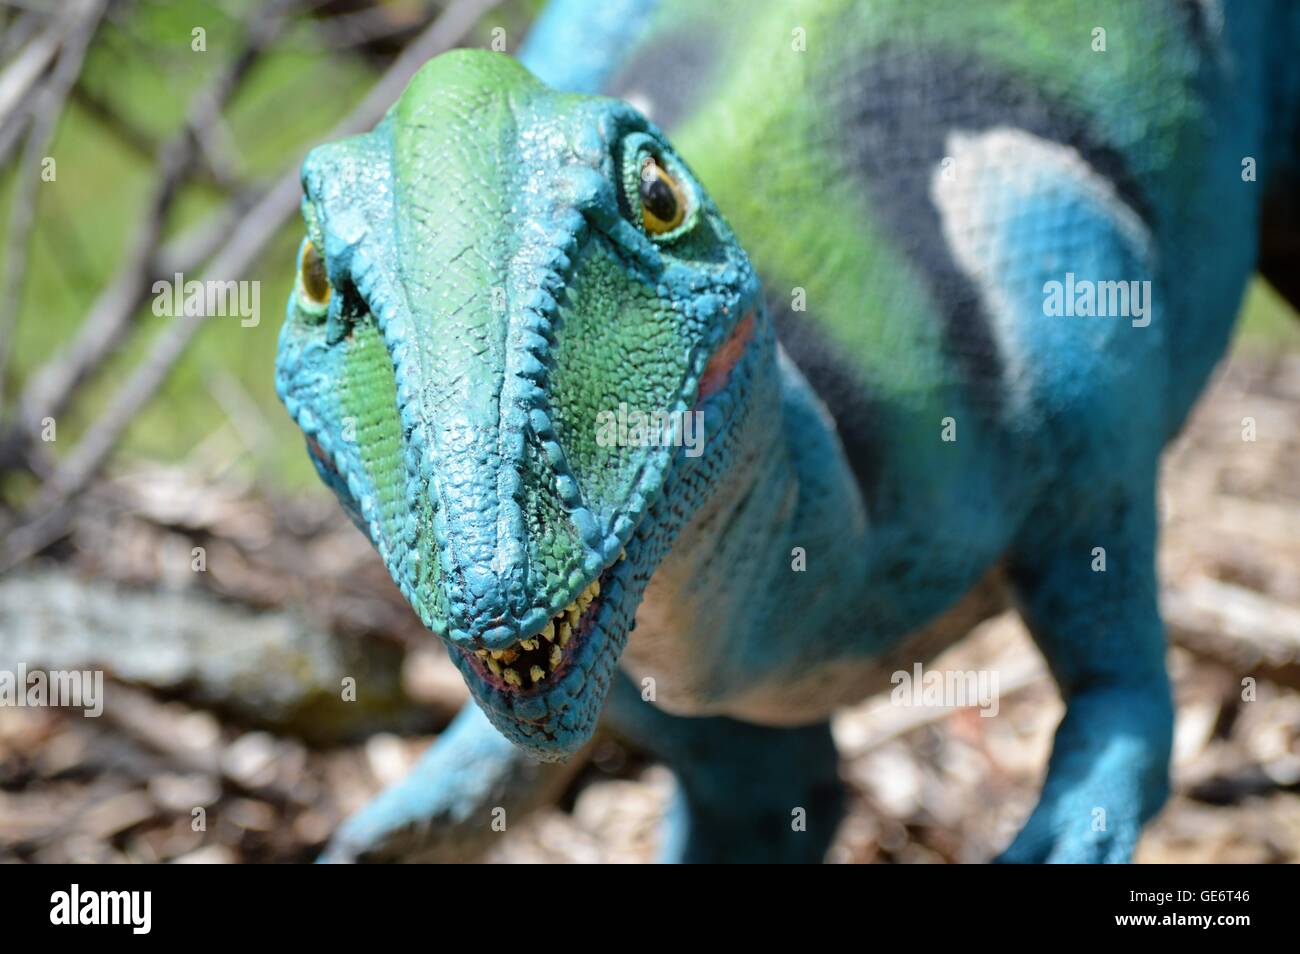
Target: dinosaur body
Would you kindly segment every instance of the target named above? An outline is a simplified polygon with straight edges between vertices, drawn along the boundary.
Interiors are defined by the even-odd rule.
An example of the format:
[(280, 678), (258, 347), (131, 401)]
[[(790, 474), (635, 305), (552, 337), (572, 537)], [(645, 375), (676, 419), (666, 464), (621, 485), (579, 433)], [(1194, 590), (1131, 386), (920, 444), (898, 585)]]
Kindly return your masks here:
[[(529, 759), (562, 760), (580, 752), (600, 719), (667, 760), (681, 783), (665, 855), (690, 860), (819, 858), (838, 821), (839, 795), (827, 716), (880, 688), (1015, 599), (1068, 700), (1040, 804), (1007, 854), (1010, 860), (1123, 860), (1165, 795), (1172, 716), (1154, 569), (1156, 464), (1222, 352), (1258, 250), (1262, 208), (1292, 164), (1300, 74), (1285, 54), (1300, 32), (1300, 12), (1284, 3), (991, 4), (560, 2), (546, 11), (520, 58), (457, 52), (429, 63), (375, 133), (315, 150), (304, 165), (309, 246), (280, 346), (279, 390), (310, 439), (319, 470), (373, 540), (414, 609), (447, 643), (477, 700), (414, 776), (347, 824), (332, 857), (401, 857), (428, 845), (426, 818), (477, 818)], [(601, 414), (621, 406), (702, 416), (703, 454), (668, 446), (610, 446), (599, 439)], [(791, 831), (792, 810), (806, 812), (807, 830)]]

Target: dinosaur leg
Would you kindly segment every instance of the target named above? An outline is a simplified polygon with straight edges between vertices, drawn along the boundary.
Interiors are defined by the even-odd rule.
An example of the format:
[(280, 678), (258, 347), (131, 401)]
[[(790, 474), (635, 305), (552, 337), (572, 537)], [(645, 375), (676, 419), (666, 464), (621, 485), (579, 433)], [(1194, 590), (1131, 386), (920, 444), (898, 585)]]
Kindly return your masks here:
[(553, 803), (586, 760), (586, 750), (565, 763), (539, 763), (528, 757), (495, 729), (471, 700), (405, 779), (386, 790), (344, 823), (319, 859), (324, 862), (391, 861), (464, 862), (477, 860), (505, 829), (523, 819), (535, 808)]
[(1023, 862), (1122, 862), (1130, 859), (1143, 823), (1156, 813), (1166, 799), (1173, 716), (1169, 683), (1165, 667), (1163, 627), (1158, 612), (1154, 557), (1155, 525), (1150, 489), (1084, 516), (1062, 532), (1059, 515), (1029, 524), (1039, 529), (1018, 544), (1010, 569), (1024, 615), (1062, 690), (1068, 709), (1058, 730), (1040, 803), (1001, 860)]
[(691, 718), (669, 715), (643, 699), (633, 683), (621, 675), (611, 693), (603, 725), (664, 761), (673, 771), (679, 784), (667, 817), (662, 860), (670, 862), (812, 863), (822, 861), (842, 814), (843, 792), (828, 722), (795, 729), (766, 728), (721, 717)]
[(1034, 486), (1008, 555), (1009, 574), (1023, 613), (1060, 686), (1067, 704), (1039, 804), (1003, 858), (1018, 861), (1121, 861), (1129, 858), (1143, 824), (1166, 798), (1172, 710), (1156, 591), (1154, 491), (1159, 450), (1185, 409), (1187, 384), (1169, 362), (1171, 340), (1198, 338), (1230, 319), (1218, 298), (1188, 302), (1161, 268), (1144, 204), (1102, 157), (1022, 129), (1001, 128), (947, 137), (960, 175), (934, 178), (932, 191), (954, 259), (977, 286), (1005, 362), (1006, 417), (1019, 431), (1018, 467)]

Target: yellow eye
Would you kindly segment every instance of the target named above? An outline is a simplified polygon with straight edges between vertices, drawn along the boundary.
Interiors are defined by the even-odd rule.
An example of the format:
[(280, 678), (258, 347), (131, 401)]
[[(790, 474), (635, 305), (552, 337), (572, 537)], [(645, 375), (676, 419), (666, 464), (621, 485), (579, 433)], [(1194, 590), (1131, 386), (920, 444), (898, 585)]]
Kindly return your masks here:
[(643, 225), (650, 235), (663, 235), (679, 227), (686, 218), (688, 201), (682, 186), (652, 157), (646, 157), (642, 164), (639, 179), (639, 197), (641, 202)]
[(301, 289), (308, 303), (318, 307), (328, 304), (332, 291), (322, 257), (313, 243), (308, 239), (304, 243), (300, 258)]

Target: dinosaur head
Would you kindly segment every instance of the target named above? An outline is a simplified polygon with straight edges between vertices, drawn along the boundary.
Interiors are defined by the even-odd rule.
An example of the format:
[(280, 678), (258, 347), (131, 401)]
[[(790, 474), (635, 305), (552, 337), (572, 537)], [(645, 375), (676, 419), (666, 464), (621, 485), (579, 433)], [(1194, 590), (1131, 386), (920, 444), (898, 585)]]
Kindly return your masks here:
[(591, 736), (644, 587), (680, 525), (717, 472), (754, 368), (775, 353), (749, 263), (713, 204), (657, 129), (620, 100), (554, 93), (506, 55), (458, 50), (427, 63), (373, 132), (312, 150), (303, 165), (305, 236), (277, 359), (278, 392), (304, 433), (315, 468), (378, 550), (403, 594), (431, 632), (444, 640), (481, 707), (506, 736), (541, 759), (564, 759)]

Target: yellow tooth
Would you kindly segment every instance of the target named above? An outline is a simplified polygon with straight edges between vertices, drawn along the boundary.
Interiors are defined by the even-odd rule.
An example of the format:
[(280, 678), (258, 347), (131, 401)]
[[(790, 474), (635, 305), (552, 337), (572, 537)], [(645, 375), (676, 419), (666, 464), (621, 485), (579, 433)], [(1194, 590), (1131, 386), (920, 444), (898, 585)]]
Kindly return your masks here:
[(481, 648), (474, 651), (479, 658), (487, 658), (489, 655), (489, 650)]
[(575, 605), (568, 607), (566, 613), (568, 624), (572, 627), (576, 626), (581, 616), (581, 610)]
[(501, 660), (504, 652), (499, 650), (495, 650), (490, 653), (491, 658), (495, 660)]
[(546, 674), (544, 670), (539, 666), (532, 666), (530, 670), (530, 675), (533, 682), (538, 683), (544, 679)]
[(537, 649), (539, 644), (536, 639), (532, 639), (528, 640), (520, 640), (520, 646), (525, 650), (533, 650)]
[(494, 675), (499, 677), (501, 674), (501, 667), (496, 660), (489, 658), (487, 661), (487, 665), (489, 669)]
[(626, 558), (626, 550), (624, 546), (620, 551), (620, 555), (619, 559), (621, 560)]
[(553, 621), (546, 624), (546, 626), (540, 635), (548, 642), (553, 642), (555, 638), (555, 626)]
[(507, 649), (502, 651), (502, 655), (501, 658), (504, 663), (508, 664), (513, 663), (518, 656), (518, 651), (512, 648)]
[(559, 645), (562, 647), (568, 644), (571, 634), (571, 628), (567, 622), (562, 622), (559, 627)]
[(591, 599), (600, 595), (600, 587), (599, 580), (594, 580), (590, 587)]
[(521, 678), (517, 671), (512, 668), (507, 667), (504, 671), (503, 677), (506, 683), (512, 686), (519, 687), (522, 683)]
[(548, 662), (553, 672), (559, 666), (563, 658), (563, 650), (558, 646), (552, 646)]

